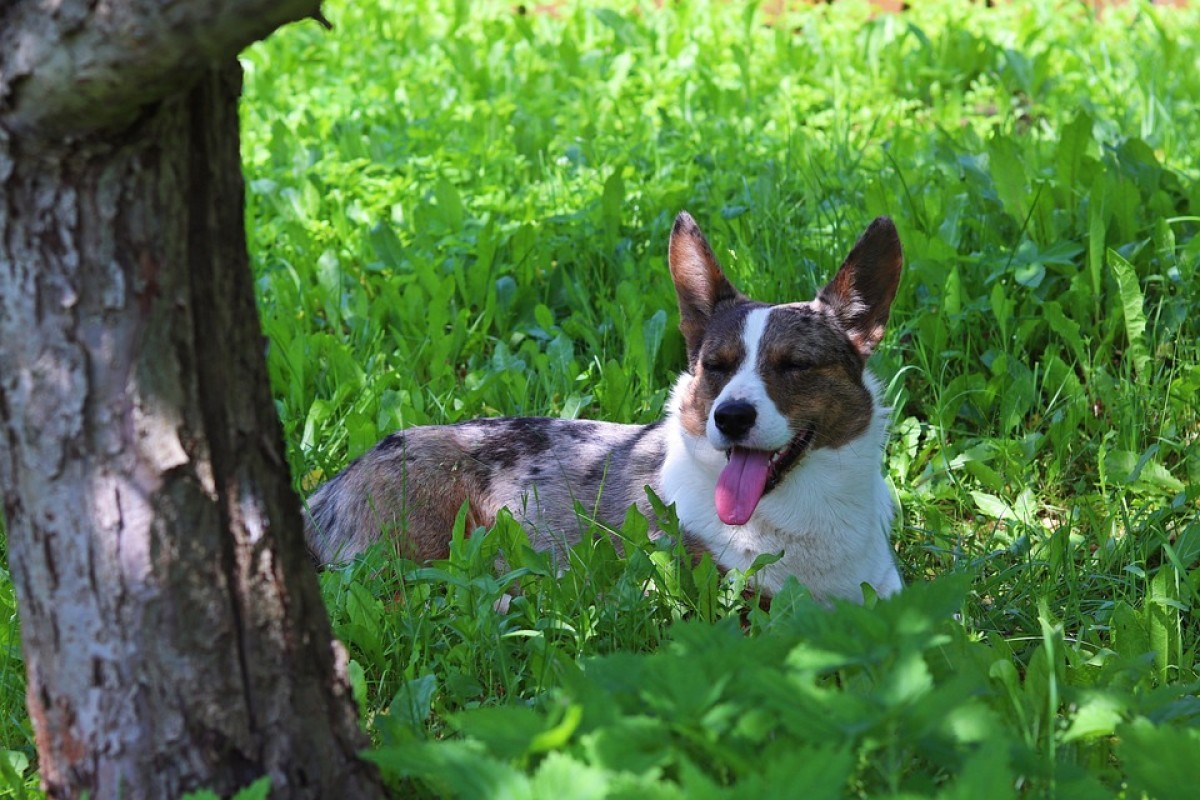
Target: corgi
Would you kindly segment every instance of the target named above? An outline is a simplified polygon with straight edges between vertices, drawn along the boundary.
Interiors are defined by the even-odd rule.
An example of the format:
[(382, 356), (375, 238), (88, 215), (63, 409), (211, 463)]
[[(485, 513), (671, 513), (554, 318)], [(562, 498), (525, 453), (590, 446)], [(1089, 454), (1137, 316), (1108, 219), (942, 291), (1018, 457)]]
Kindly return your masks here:
[(654, 521), (646, 489), (674, 506), (689, 552), (709, 552), (721, 570), (748, 569), (761, 553), (781, 555), (755, 575), (756, 587), (769, 599), (792, 575), (818, 599), (862, 601), (864, 583), (883, 598), (903, 587), (889, 539), (894, 510), (881, 466), (890, 414), (880, 403), (880, 386), (865, 364), (882, 339), (904, 260), (896, 227), (886, 216), (872, 221), (833, 278), (811, 301), (772, 305), (748, 299), (729, 282), (694, 219), (682, 211), (669, 235), (668, 262), (677, 294), (688, 365), (675, 384), (663, 420), (642, 426), (595, 421), (540, 418), (496, 418), (414, 428), (391, 434), (316, 491), (306, 506), (306, 542), (318, 565), (351, 559), (384, 535), (394, 537), (401, 555), (419, 561), (446, 557), (457, 513), (466, 506), (468, 531), (490, 526), (504, 507), (527, 529), (533, 547), (559, 554), (580, 540), (589, 525), (576, 514), (577, 502), (605, 526), (619, 527), (631, 505)]

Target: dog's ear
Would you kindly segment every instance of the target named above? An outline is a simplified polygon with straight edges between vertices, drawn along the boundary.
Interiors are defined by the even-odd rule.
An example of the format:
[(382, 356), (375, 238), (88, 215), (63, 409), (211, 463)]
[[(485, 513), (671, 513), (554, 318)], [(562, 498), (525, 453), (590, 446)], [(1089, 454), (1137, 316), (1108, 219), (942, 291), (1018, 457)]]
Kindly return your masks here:
[(895, 226), (890, 218), (881, 216), (872, 222), (854, 246), (836, 275), (819, 293), (818, 300), (828, 306), (843, 325), (855, 346), (864, 359), (872, 353), (882, 338), (892, 302), (897, 291), (903, 259), (900, 240)]
[(669, 266), (676, 289), (681, 317), (680, 328), (687, 344), (689, 363), (694, 366), (707, 324), (720, 304), (741, 298), (740, 294), (725, 277), (708, 243), (694, 220), (685, 210), (677, 215), (671, 234), (669, 246)]

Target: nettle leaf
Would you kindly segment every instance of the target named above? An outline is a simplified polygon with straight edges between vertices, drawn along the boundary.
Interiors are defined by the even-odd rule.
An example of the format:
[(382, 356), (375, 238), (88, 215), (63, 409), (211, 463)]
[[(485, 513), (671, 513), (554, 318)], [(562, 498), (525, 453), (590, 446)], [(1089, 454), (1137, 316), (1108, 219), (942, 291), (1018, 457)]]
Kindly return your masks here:
[(383, 747), (363, 752), (362, 757), (376, 764), (384, 775), (396, 778), (416, 778), (429, 783), (443, 796), (513, 800), (522, 800), (531, 797), (530, 781), (520, 771), (491, 757), (479, 742), (461, 741), (447, 741), (432, 743), (415, 741), (392, 747)]
[(1128, 699), (1115, 693), (1097, 691), (1085, 693), (1075, 699), (1076, 710), (1071, 720), (1070, 727), (1063, 736), (1063, 741), (1068, 742), (1112, 735), (1116, 727), (1123, 721), (1128, 705)]
[(720, 797), (715, 788), (712, 795), (689, 793), (677, 784), (668, 782), (656, 775), (638, 776), (618, 771), (610, 780), (605, 797), (609, 800), (705, 800), (707, 796)]
[(646, 683), (641, 695), (648, 706), (666, 715), (684, 720), (699, 720), (720, 698), (728, 682), (733, 678), (733, 674), (718, 674), (718, 664), (707, 664), (699, 670), (692, 660), (665, 657), (654, 662), (654, 668), (645, 674)]
[(607, 770), (581, 762), (569, 755), (561, 753), (552, 753), (544, 759), (534, 775), (531, 784), (534, 797), (558, 800), (599, 800), (608, 796), (608, 788), (612, 774)]
[(949, 787), (938, 794), (939, 800), (1006, 800), (1016, 797), (1016, 780), (1009, 762), (1008, 748), (990, 746), (983, 744), (970, 757), (960, 772), (958, 778), (951, 783)]
[(776, 752), (773, 758), (767, 759), (761, 770), (756, 770), (736, 785), (732, 796), (760, 798), (766, 800), (791, 800), (801, 795), (807, 800), (837, 800), (844, 796), (847, 783), (854, 765), (854, 755), (849, 749), (830, 747), (788, 749), (785, 753)]
[(814, 647), (805, 642), (798, 646), (788, 655), (787, 662), (788, 666), (802, 673), (823, 674), (855, 663), (855, 659), (843, 652)]
[(453, 715), (450, 719), (451, 724), (466, 737), (479, 741), (489, 753), (503, 760), (511, 760), (528, 753), (530, 741), (546, 726), (542, 715), (529, 708), (520, 706), (506, 706), (475, 709)]
[[(979, 698), (965, 697), (947, 711), (939, 702), (936, 713), (941, 717), (942, 734), (955, 743), (964, 744), (994, 744), (1003, 734), (1003, 722), (996, 710)], [(969, 691), (976, 692), (986, 676), (978, 666), (970, 665), (971, 676), (964, 680), (964, 684), (970, 684)], [(936, 696), (941, 697), (941, 687)]]
[(1196, 780), (1196, 765), (1200, 763), (1200, 729), (1166, 725), (1156, 726), (1144, 718), (1118, 727), (1116, 753), (1121, 761), (1132, 789), (1139, 794), (1143, 792), (1151, 797), (1167, 798), (1188, 796), (1194, 788)]
[(663, 719), (641, 715), (618, 718), (613, 723), (581, 737), (581, 745), (590, 762), (609, 769), (640, 774), (648, 773), (668, 762), (672, 756), (673, 735), (669, 724)]
[(271, 776), (263, 776), (240, 790), (233, 796), (232, 800), (265, 800), (269, 796), (272, 785)]
[(921, 654), (917, 652), (908, 652), (901, 655), (889, 668), (883, 677), (880, 696), (888, 705), (905, 705), (915, 702), (929, 692), (933, 686), (933, 679)]

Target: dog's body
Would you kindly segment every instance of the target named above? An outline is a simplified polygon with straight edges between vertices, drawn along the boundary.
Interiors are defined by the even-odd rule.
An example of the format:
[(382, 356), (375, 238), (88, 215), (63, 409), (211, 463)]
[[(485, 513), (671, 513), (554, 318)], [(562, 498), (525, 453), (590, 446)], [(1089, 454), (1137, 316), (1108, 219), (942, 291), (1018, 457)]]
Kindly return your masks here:
[(708, 550), (720, 567), (745, 569), (762, 553), (782, 553), (782, 558), (757, 574), (760, 588), (771, 596), (791, 574), (820, 598), (861, 600), (863, 582), (885, 597), (902, 587), (888, 539), (894, 509), (879, 466), (887, 434), (887, 414), (865, 362), (881, 338), (898, 282), (902, 258), (899, 240), (890, 219), (878, 218), (860, 239), (833, 280), (810, 302), (771, 306), (747, 300), (727, 281), (693, 219), (683, 212), (672, 230), (669, 261), (678, 296), (690, 367), (676, 382), (665, 420), (648, 426), (537, 418), (505, 418), (409, 429), (389, 436), (311, 496), (306, 533), (310, 550), (321, 564), (352, 558), (385, 533), (399, 538), (401, 554), (417, 559), (445, 557), (456, 513), (466, 504), (469, 530), (491, 524), (504, 506), (527, 528), (534, 548), (557, 551), (577, 542), (587, 525), (576, 514), (576, 503), (606, 526), (617, 527), (634, 504), (651, 520), (646, 487), (675, 508), (691, 548)]

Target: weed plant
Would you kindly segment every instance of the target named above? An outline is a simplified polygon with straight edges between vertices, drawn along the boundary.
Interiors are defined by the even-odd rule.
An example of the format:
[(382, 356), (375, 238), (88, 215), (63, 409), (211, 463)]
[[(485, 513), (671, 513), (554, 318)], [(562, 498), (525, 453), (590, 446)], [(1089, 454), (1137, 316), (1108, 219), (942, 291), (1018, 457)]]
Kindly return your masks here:
[[(673, 215), (686, 207), (701, 224), (734, 282), (752, 297), (779, 302), (811, 297), (871, 217), (892, 215), (906, 248), (906, 270), (875, 370), (885, 379), (895, 432), (885, 467), (900, 512), (893, 539), (909, 589), (893, 600), (823, 608), (792, 585), (764, 612), (745, 590), (746, 575), (722, 581), (708, 560), (693, 568), (637, 514), (574, 549), (563, 574), (505, 517), (487, 534), (459, 529), (447, 561), (407, 563), (385, 548), (320, 576), (334, 628), (351, 653), (351, 675), (375, 760), (401, 795), (478, 797), (1191, 797), (1200, 756), (1196, 606), (1200, 584), (1200, 315), (1200, 195), (1193, 144), (1200, 139), (1200, 14), (1135, 4), (1098, 13), (1083, 4), (923, 2), (892, 16), (851, 1), (766, 12), (757, 5), (689, 0), (609, 6), (400, 1), (326, 6), (334, 31), (296, 24), (247, 52), (243, 144), (250, 236), (274, 388), (298, 488), (305, 494), (393, 429), (516, 413), (645, 423), (658, 417), (684, 354), (664, 252)], [(22, 690), (10, 582), (0, 574), (0, 723), (12, 792), (36, 779)]]

